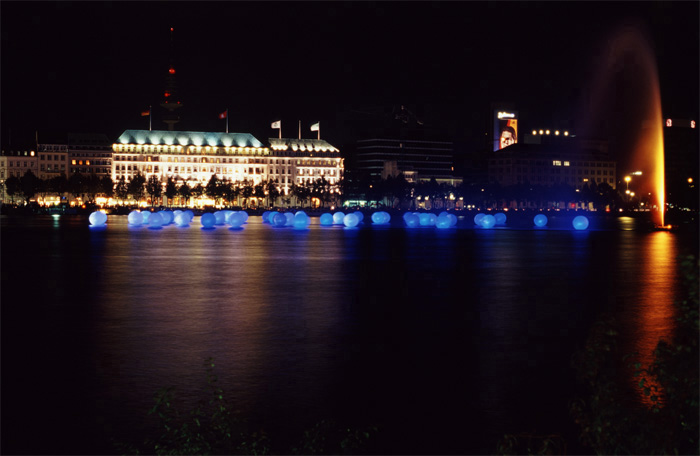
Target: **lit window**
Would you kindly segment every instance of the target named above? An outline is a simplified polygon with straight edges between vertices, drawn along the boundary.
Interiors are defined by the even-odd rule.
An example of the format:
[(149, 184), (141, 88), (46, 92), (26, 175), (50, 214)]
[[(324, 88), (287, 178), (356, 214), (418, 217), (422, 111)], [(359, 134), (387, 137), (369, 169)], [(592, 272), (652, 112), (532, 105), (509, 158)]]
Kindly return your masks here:
[(570, 162), (568, 161), (564, 161), (564, 164), (562, 165), (566, 166), (570, 166)]
[(553, 166), (560, 166), (562, 165), (561, 161), (557, 160), (554, 160), (553, 162)]
[(76, 165), (76, 160), (72, 160), (71, 164), (74, 165)]

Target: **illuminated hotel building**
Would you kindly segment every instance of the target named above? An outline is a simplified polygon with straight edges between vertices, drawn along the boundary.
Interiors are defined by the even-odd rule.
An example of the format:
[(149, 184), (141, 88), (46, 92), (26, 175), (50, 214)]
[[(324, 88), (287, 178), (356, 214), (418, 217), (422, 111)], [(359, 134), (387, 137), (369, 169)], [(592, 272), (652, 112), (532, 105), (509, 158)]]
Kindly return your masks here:
[(288, 194), (293, 184), (310, 185), (314, 180), (324, 177), (331, 185), (336, 184), (343, 174), (343, 162), (338, 149), (323, 140), (305, 139), (269, 139), (270, 147), (266, 147), (257, 139), (248, 133), (228, 133), (126, 130), (113, 145), (112, 179), (116, 182), (123, 176), (127, 182), (138, 173), (148, 179), (154, 175), (163, 182), (170, 177), (179, 184), (184, 183), (193, 186), (199, 183), (205, 185), (214, 174), (219, 179), (234, 182), (246, 181), (254, 185), (271, 180), (277, 182), (281, 193)]

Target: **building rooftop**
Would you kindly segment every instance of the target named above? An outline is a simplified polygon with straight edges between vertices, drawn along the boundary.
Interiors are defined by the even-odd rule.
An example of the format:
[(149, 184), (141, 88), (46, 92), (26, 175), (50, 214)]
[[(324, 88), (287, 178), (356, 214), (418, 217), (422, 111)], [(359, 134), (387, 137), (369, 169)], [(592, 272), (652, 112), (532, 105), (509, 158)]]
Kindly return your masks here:
[(269, 138), (269, 141), (273, 150), (286, 150), (290, 149), (294, 151), (321, 152), (339, 152), (339, 150), (324, 140), (312, 139), (302, 139), (280, 138)]
[(203, 146), (224, 147), (264, 147), (262, 143), (249, 133), (229, 133), (207, 132), (174, 131), (160, 130), (127, 130), (118, 137), (117, 143), (122, 144), (157, 145)]

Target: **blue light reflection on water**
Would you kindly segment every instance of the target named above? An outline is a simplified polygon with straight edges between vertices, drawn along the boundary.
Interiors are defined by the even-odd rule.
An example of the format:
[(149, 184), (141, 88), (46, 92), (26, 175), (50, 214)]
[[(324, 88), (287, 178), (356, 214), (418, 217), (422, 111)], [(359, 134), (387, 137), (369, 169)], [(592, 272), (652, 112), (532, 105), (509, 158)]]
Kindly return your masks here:
[[(611, 308), (634, 314), (640, 288), (655, 272), (636, 258), (655, 244), (648, 233), (629, 231), (478, 229), (441, 230), (367, 226), (354, 230), (319, 226), (316, 218), (308, 230), (274, 229), (253, 216), (240, 232), (221, 227), (208, 231), (171, 227), (158, 231), (128, 228), (125, 217), (110, 217), (107, 230), (93, 231), (69, 217), (62, 217), (60, 228), (31, 218), (29, 227), (3, 219), (3, 298), (33, 283), (5, 265), (11, 260), (20, 270), (29, 260), (42, 263), (53, 289), (39, 289), (22, 308), (3, 313), (18, 324), (4, 333), (35, 354), (31, 367), (19, 352), (3, 357), (5, 387), (39, 388), (50, 371), (53, 384), (35, 399), (50, 403), (46, 419), (59, 422), (60, 410), (78, 402), (94, 436), (108, 431), (94, 423), (109, 422), (112, 429), (139, 428), (156, 389), (174, 384), (190, 402), (205, 388), (202, 361), (213, 355), (222, 386), (234, 397), (236, 407), (274, 433), (297, 434), (316, 419), (331, 418), (384, 426), (383, 437), (391, 451), (433, 453), (436, 439), (451, 453), (489, 453), (502, 432), (561, 432), (573, 377), (569, 364), (572, 351), (583, 342), (588, 324), (600, 308)], [(37, 447), (35, 453), (56, 453), (56, 445), (76, 451), (68, 433), (61, 432), (50, 447)], [(16, 414), (16, 436), (31, 418)], [(674, 283), (665, 293), (673, 300), (676, 285), (671, 273), (661, 281)], [(668, 235), (674, 251), (684, 245), (678, 234)], [(4, 407), (15, 412), (24, 408), (8, 400)], [(23, 372), (35, 380), (22, 382), (14, 372)], [(674, 259), (669, 257), (666, 272), (674, 269)]]

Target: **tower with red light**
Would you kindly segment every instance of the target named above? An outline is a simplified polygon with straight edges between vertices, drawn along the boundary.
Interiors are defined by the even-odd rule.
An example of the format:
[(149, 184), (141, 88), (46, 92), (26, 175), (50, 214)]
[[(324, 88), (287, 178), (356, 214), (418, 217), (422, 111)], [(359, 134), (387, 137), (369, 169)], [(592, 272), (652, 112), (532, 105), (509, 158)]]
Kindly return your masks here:
[(163, 102), (159, 105), (168, 111), (163, 117), (163, 121), (167, 124), (169, 131), (173, 131), (175, 126), (180, 120), (179, 116), (176, 111), (183, 106), (178, 96), (175, 76), (176, 72), (174, 62), (174, 28), (170, 27), (171, 37), (170, 62), (167, 76), (166, 77), (165, 86), (163, 94)]

